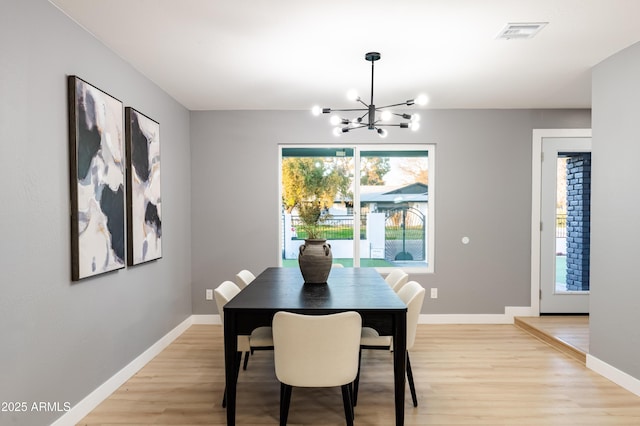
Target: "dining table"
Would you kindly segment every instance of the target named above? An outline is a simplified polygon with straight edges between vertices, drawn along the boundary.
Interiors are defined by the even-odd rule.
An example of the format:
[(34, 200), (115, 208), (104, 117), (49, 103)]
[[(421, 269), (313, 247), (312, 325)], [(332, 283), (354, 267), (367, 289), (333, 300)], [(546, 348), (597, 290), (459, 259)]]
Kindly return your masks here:
[(406, 317), (407, 307), (374, 268), (332, 268), (326, 283), (319, 284), (305, 283), (299, 268), (293, 267), (268, 267), (262, 272), (246, 287), (224, 306), (224, 339), (227, 425), (232, 426), (236, 423), (237, 375), (240, 360), (237, 356), (237, 335), (250, 335), (251, 331), (261, 326), (271, 326), (274, 314), (279, 311), (284, 311), (308, 315), (323, 315), (355, 310), (361, 315), (363, 327), (372, 327), (382, 335), (393, 336), (394, 351), (393, 356), (395, 419), (397, 426), (404, 425), (405, 378), (406, 360)]

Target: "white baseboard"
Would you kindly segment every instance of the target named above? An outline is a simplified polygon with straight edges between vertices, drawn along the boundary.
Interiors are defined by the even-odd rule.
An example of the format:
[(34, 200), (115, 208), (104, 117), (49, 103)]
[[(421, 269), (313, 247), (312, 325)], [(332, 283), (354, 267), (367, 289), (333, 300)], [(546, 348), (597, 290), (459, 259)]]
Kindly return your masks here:
[(508, 305), (505, 309), (505, 315), (511, 318), (513, 323), (513, 318), (517, 316), (531, 317), (535, 317), (539, 316), (539, 311), (534, 309), (533, 307), (526, 307), (528, 306), (520, 307), (510, 307)]
[(419, 318), (419, 324), (514, 324), (514, 316), (538, 316), (532, 312), (531, 307), (505, 307), (505, 314), (421, 314)]
[(66, 413), (54, 422), (51, 426), (60, 426), (75, 425), (123, 384), (147, 364), (152, 359), (168, 346), (187, 329), (192, 325), (192, 317), (189, 317), (164, 336), (126, 366), (75, 405)]
[(614, 367), (591, 355), (587, 354), (586, 362), (586, 366), (597, 373), (638, 396), (640, 396), (640, 380)]
[(211, 315), (192, 315), (192, 324), (207, 324), (205, 325), (213, 324), (222, 325), (219, 314), (213, 314)]

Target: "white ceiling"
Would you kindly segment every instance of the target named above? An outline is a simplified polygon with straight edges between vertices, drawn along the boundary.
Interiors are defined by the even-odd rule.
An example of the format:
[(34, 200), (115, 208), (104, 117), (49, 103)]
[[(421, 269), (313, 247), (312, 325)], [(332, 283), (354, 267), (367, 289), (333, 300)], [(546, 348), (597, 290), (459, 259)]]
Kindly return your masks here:
[[(640, 40), (640, 0), (630, 0), (241, 0), (49, 0), (187, 108), (193, 110), (246, 109), (306, 109), (315, 104), (338, 109), (355, 106), (345, 98), (346, 91), (354, 87), (363, 98), (369, 100), (371, 64), (364, 59), (365, 52), (378, 51), (383, 56), (375, 65), (375, 103), (379, 105), (402, 102), (424, 92), (431, 98), (428, 108), (588, 108), (591, 104), (591, 68), (606, 58)], [(496, 35), (510, 22), (550, 22), (532, 40), (497, 40)]]

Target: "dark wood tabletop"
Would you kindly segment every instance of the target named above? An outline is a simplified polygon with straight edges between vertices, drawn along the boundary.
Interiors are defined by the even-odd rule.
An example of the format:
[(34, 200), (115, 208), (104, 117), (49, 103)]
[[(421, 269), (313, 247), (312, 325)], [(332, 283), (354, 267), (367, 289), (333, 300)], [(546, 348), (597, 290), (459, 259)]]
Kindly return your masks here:
[(224, 307), (225, 360), (227, 399), (227, 425), (235, 425), (236, 379), (238, 364), (236, 355), (237, 347), (237, 335), (249, 335), (252, 330), (260, 326), (270, 326), (275, 312), (284, 311), (310, 315), (320, 315), (348, 311), (358, 311), (362, 317), (364, 326), (373, 327), (381, 333), (394, 336), (394, 368), (396, 425), (404, 425), (404, 400), (406, 357), (406, 306), (387, 284), (379, 273), (374, 268), (333, 268), (326, 284), (305, 284), (298, 268), (271, 267), (262, 272)]

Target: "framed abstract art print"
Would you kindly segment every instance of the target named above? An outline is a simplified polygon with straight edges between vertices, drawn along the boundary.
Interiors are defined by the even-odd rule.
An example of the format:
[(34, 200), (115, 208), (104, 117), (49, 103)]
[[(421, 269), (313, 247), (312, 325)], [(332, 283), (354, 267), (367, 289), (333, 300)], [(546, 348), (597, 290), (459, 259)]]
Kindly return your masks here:
[(162, 257), (162, 225), (161, 202), (159, 124), (155, 121), (131, 107), (126, 107), (125, 113), (127, 168), (127, 265), (135, 265), (155, 260)]
[(125, 179), (123, 116), (123, 106), (122, 102), (76, 76), (68, 76), (69, 133), (71, 216), (72, 280), (77, 280), (123, 268), (125, 264), (125, 224), (124, 195)]

